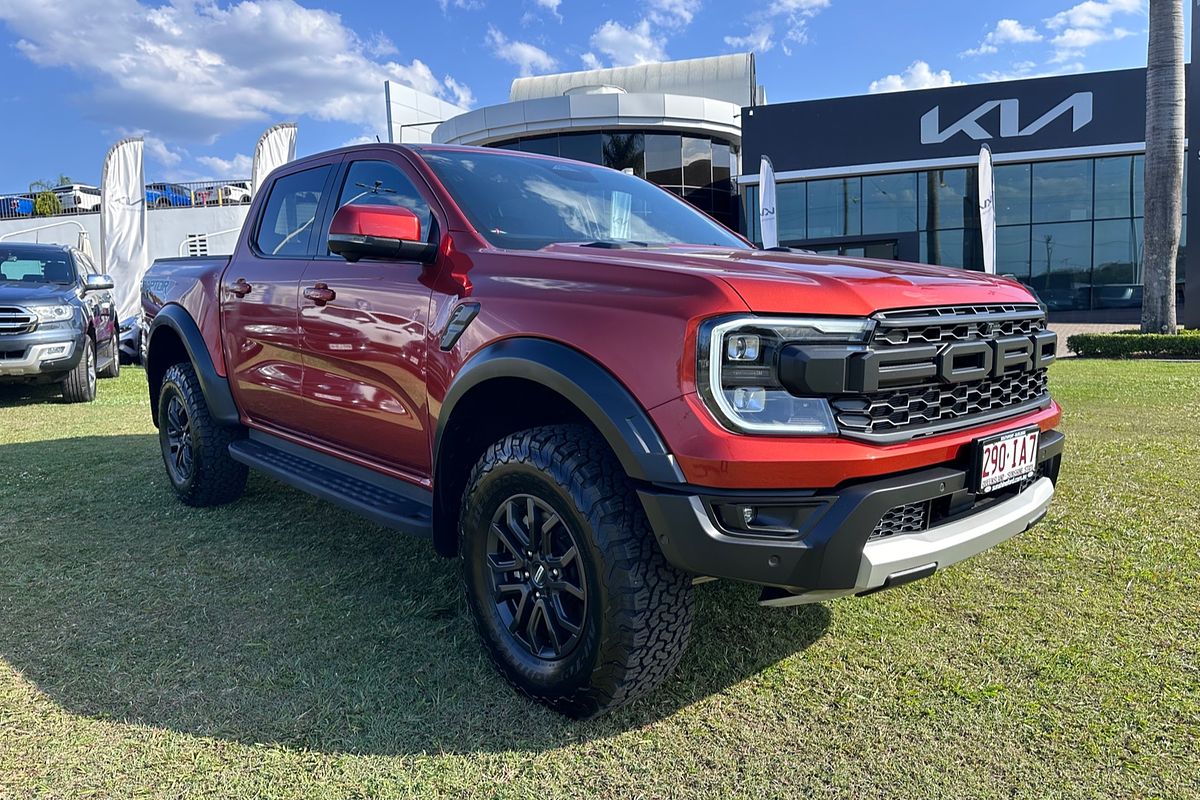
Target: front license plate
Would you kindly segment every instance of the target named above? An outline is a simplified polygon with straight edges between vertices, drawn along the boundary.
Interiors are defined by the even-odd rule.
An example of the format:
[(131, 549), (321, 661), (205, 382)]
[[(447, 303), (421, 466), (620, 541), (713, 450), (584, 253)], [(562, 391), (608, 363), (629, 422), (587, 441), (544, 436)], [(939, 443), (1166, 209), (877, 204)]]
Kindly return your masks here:
[(979, 494), (991, 492), (1020, 481), (1036, 472), (1039, 435), (1037, 427), (1009, 432), (977, 441), (976, 473), (977, 477), (976, 490)]

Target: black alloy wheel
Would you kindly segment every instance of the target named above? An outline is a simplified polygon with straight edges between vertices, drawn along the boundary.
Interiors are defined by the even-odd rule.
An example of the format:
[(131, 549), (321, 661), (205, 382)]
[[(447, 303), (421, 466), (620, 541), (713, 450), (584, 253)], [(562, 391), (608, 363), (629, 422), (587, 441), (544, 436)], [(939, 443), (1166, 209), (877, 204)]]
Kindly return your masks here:
[(166, 418), (163, 422), (164, 434), (163, 443), (165, 463), (172, 482), (177, 486), (185, 485), (192, 478), (194, 466), (194, 455), (190, 416), (179, 394), (173, 392), (166, 403)]
[(587, 583), (583, 573), (579, 547), (574, 534), (561, 516), (542, 500), (529, 494), (516, 494), (500, 504), (491, 521), (487, 544), (493, 598), (500, 618), (515, 641), (533, 656), (547, 661), (568, 656), (578, 643), (585, 624), (588, 607)]

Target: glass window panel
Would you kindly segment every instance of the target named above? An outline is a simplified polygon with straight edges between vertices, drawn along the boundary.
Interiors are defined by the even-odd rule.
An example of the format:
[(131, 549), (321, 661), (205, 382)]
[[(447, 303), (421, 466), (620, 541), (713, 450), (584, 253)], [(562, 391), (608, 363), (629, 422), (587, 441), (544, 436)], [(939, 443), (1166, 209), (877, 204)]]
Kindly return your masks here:
[(743, 217), (745, 221), (746, 236), (753, 242), (761, 243), (761, 233), (759, 225), (759, 218), (758, 187), (754, 185), (744, 186), (743, 197)]
[(927, 231), (920, 234), (920, 260), (924, 263), (982, 271), (982, 248), (980, 230), (970, 229)]
[(883, 233), (917, 231), (917, 173), (868, 176), (862, 178), (863, 233)]
[(806, 213), (806, 197), (805, 184), (801, 182), (777, 183), (776, 192), (776, 209), (779, 242), (804, 240), (807, 236), (805, 227)]
[(521, 148), (524, 152), (528, 152), (546, 155), (555, 156), (559, 156), (559, 137), (556, 135), (522, 139)]
[(1029, 164), (1018, 164), (1014, 165), (999, 165), (994, 168), (996, 215), (996, 225), (1022, 224), (1030, 222), (1031, 184), (1031, 168)]
[(687, 201), (700, 210), (711, 215), (714, 209), (713, 200), (713, 191), (709, 189), (699, 189), (688, 187), (685, 191), (684, 197)]
[(645, 166), (648, 180), (663, 186), (677, 186), (683, 184), (682, 139), (681, 135), (647, 134), (645, 138)]
[(1014, 277), (1024, 282), (1030, 281), (1030, 255), (1031, 233), (1029, 225), (998, 226), (996, 237), (996, 271), (998, 275)]
[(592, 164), (602, 164), (602, 135), (598, 131), (588, 133), (579, 133), (563, 134), (559, 136), (559, 156)]
[(731, 150), (728, 144), (713, 142), (712, 147), (712, 180), (715, 189), (731, 190), (730, 180), (731, 176)]
[(713, 155), (711, 142), (706, 139), (682, 137), (682, 153), (685, 185), (693, 187), (708, 187), (712, 182), (712, 165)]
[(1033, 222), (1077, 221), (1090, 219), (1092, 211), (1092, 161), (1088, 159), (1037, 163), (1032, 165)]
[(1142, 219), (1122, 219), (1118, 220), (1097, 220), (1094, 226), (1092, 289), (1093, 308), (1140, 308), (1141, 302)]
[(861, 231), (861, 181), (858, 177), (812, 181), (808, 183), (808, 238), (815, 239), (848, 235), (858, 235)]
[[(1133, 157), (1134, 165), (1133, 192), (1133, 202), (1134, 206), (1133, 215), (1139, 217), (1144, 215), (1144, 155), (1136, 155)], [(1185, 174), (1186, 172), (1186, 157), (1185, 159)]]
[(1134, 159), (1130, 156), (1099, 158), (1095, 160), (1094, 215), (1096, 219), (1108, 219), (1131, 216), (1134, 200), (1134, 180), (1135, 172)]
[(920, 174), (919, 183), (920, 197), (919, 220), (922, 230), (932, 230), (970, 227), (979, 228), (977, 172), (976, 168), (948, 170), (934, 170)]
[(310, 256), (314, 253), (310, 246), (315, 218), (331, 167), (326, 165), (313, 168), (279, 178), (271, 187), (256, 236), (255, 243), (259, 250), (266, 255), (289, 257)]
[(1031, 260), (1031, 283), (1050, 310), (1086, 310), (1089, 306), (1092, 247), (1092, 225), (1089, 221), (1088, 222), (1032, 225)]
[(646, 174), (645, 163), (645, 136), (641, 133), (605, 133), (603, 137), (603, 150), (604, 166), (619, 170), (631, 169), (636, 176), (645, 178)]

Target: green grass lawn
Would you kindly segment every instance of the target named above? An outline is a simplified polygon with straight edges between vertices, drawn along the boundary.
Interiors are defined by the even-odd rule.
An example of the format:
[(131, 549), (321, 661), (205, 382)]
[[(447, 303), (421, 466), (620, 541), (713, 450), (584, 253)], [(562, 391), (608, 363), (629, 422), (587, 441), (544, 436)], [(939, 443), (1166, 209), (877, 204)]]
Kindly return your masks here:
[(176, 503), (167, 486), (138, 369), (101, 384), (95, 405), (67, 406), (45, 391), (0, 389), (0, 797), (214, 796), (743, 797), (1200, 797), (1200, 363), (1072, 361), (1054, 366), (1051, 383), (1066, 410), (1067, 453), (1058, 497), (1046, 523), (972, 561), (891, 593), (787, 610), (760, 609), (753, 588), (720, 582), (701, 586), (691, 648), (678, 674), (653, 696), (593, 724), (572, 723), (520, 698), (491, 670), (473, 636), (451, 562), (436, 559), (427, 543), (402, 538), (264, 478), (252, 477), (247, 497), (224, 509), (196, 511)]

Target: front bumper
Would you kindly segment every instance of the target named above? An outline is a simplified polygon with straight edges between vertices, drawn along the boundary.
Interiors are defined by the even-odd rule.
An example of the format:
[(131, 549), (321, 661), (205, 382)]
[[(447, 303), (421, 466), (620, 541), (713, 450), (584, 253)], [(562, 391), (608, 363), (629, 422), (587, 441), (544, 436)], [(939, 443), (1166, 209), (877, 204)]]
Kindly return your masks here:
[(8, 335), (0, 337), (0, 380), (14, 380), (21, 381), (46, 377), (56, 377), (64, 375), (75, 367), (82, 356), (86, 335), (73, 330), (51, 330), (16, 336)]
[[(951, 464), (848, 485), (834, 491), (768, 491), (748, 493), (698, 489), (675, 491), (665, 487), (647, 487), (638, 492), (665, 557), (676, 567), (694, 575), (739, 580), (766, 586), (761, 603), (772, 605), (789, 605), (875, 591), (915, 580), (985, 550), (1025, 530), (1043, 518), (1054, 493), (1065, 438), (1056, 431), (1043, 432), (1038, 455), (1038, 479), (983, 497), (971, 493), (968, 464)], [(916, 532), (872, 537), (884, 516), (894, 509), (922, 505), (927, 511), (927, 528)], [(794, 529), (788, 532), (747, 529), (729, 522), (740, 508), (756, 509)]]

